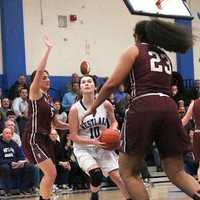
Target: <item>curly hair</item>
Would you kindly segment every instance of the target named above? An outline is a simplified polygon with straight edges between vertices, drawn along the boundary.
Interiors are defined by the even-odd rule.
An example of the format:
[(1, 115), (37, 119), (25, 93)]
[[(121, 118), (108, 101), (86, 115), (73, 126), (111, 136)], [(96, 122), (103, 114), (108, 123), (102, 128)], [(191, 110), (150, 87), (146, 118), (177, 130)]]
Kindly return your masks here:
[(138, 22), (135, 27), (135, 34), (137, 35), (140, 42), (145, 42), (153, 45), (158, 46), (168, 51), (178, 52), (180, 53), (184, 53), (190, 48), (193, 46), (193, 36), (191, 31), (185, 27), (174, 24), (176, 23), (167, 22), (156, 19), (151, 19), (153, 20), (146, 20)]

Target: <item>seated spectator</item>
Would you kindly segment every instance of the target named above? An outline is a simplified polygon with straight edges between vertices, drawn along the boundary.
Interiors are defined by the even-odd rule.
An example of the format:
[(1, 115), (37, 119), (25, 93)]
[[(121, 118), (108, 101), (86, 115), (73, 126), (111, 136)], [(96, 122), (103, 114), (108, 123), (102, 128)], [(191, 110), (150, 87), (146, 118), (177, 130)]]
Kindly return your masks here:
[(24, 88), (28, 89), (28, 87), (26, 83), (26, 78), (22, 73), (20, 76), (19, 74), (17, 81), (10, 87), (9, 92), (9, 99), (13, 100), (17, 97), (19, 97), (19, 94), (20, 88)]
[(191, 93), (192, 99), (196, 99), (200, 97), (200, 79), (195, 80), (195, 81), (194, 85), (195, 83), (193, 90), (192, 88)]
[(17, 123), (15, 114), (13, 110), (8, 110), (7, 113), (7, 120), (5, 121), (10, 120), (14, 122), (14, 129), (15, 127), (14, 132), (20, 136), (20, 133), (18, 123)]
[(79, 82), (71, 82), (71, 90), (70, 90), (66, 93), (64, 95), (62, 101), (62, 107), (67, 114), (68, 114), (69, 110), (71, 106), (71, 105), (75, 103), (77, 98), (79, 95), (80, 91)]
[(73, 73), (72, 76), (71, 82), (74, 82), (79, 83), (80, 82), (80, 78), (78, 74), (77, 73)]
[(177, 104), (178, 106), (178, 101), (183, 100), (183, 98), (179, 90), (178, 91), (178, 86), (176, 85), (171, 85), (171, 96), (173, 100), (174, 98), (174, 100)]
[(0, 111), (2, 115), (2, 119), (5, 121), (7, 118), (7, 111), (10, 110), (11, 105), (10, 100), (9, 98), (5, 97), (3, 97), (1, 104)]
[(15, 131), (15, 122), (13, 120), (9, 119), (5, 121), (5, 128), (9, 128), (11, 130), (12, 134), (12, 140), (14, 140), (18, 145), (20, 148), (22, 145), (22, 144), (19, 134), (18, 135)]
[(70, 158), (69, 158), (67, 153), (66, 151), (58, 140), (58, 135), (56, 130), (54, 129), (53, 129), (50, 134), (50, 138), (55, 144), (55, 159), (56, 163), (57, 175), (55, 182), (56, 185), (60, 188), (64, 185), (68, 185), (68, 179), (70, 169), (71, 171), (70, 161), (69, 163)]
[(189, 137), (190, 137), (191, 145), (191, 151), (187, 152), (184, 156), (183, 158), (184, 164), (184, 168), (187, 173), (193, 176), (197, 175), (198, 166), (198, 162), (195, 161), (193, 150), (192, 146), (193, 142), (193, 137), (194, 131), (192, 130), (190, 130)]
[(28, 90), (25, 88), (21, 88), (20, 90), (19, 97), (17, 97), (13, 100), (12, 107), (13, 110), (15, 114), (17, 123), (18, 123), (19, 129), (19, 131), (21, 134), (25, 126), (26, 120), (27, 122), (28, 108)]
[(75, 82), (78, 83), (80, 82), (80, 78), (78, 74), (77, 73), (73, 73), (71, 76), (70, 84), (68, 84), (65, 86), (66, 92), (70, 91), (71, 89), (71, 83)]
[(28, 163), (16, 142), (13, 141), (12, 138), (13, 137), (12, 132), (9, 128), (5, 128), (3, 131), (2, 136), (0, 139), (0, 169), (3, 186), (4, 191), (5, 190), (6, 194), (10, 195), (11, 189), (16, 189), (20, 190), (16, 193), (23, 192), (21, 193), (26, 193), (30, 190), (29, 189), (33, 187), (34, 183), (34, 174), (35, 170), (34, 165)]
[(115, 115), (118, 122), (118, 126), (120, 127), (118, 127), (120, 130), (124, 121), (125, 112), (128, 106), (129, 100), (129, 96), (126, 92), (125, 94), (126, 94), (120, 101), (115, 104)]
[(178, 103), (178, 107), (185, 107), (185, 103), (184, 100), (179, 100)]
[(57, 118), (62, 121), (65, 122), (67, 122), (67, 116), (66, 112), (64, 112), (60, 101), (56, 100), (58, 101), (54, 101), (54, 106), (56, 113)]
[[(57, 119), (61, 120), (63, 122), (67, 122), (67, 113), (64, 111), (63, 110), (60, 100), (59, 102), (58, 100), (54, 102), (54, 106), (56, 113), (56, 115)], [(67, 141), (67, 136), (68, 130), (64, 130), (58, 129), (56, 130), (60, 138), (60, 141), (63, 146), (63, 149)]]
[(56, 163), (57, 175), (55, 183), (60, 188), (72, 188), (73, 190), (82, 189), (88, 189), (88, 181), (87, 176), (82, 170), (79, 166), (76, 161), (76, 159), (73, 155), (73, 152), (72, 147), (70, 144), (66, 144), (66, 145), (63, 149), (63, 145), (58, 141), (58, 135), (56, 131), (57, 130), (52, 130), (50, 134), (50, 139), (55, 142), (55, 157)]

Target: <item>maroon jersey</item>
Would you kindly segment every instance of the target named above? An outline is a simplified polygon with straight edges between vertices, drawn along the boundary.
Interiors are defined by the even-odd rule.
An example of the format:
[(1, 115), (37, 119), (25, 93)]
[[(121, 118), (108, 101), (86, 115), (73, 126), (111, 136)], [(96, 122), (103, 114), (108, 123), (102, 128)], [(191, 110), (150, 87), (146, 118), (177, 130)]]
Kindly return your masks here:
[(196, 99), (194, 102), (193, 111), (193, 117), (195, 121), (196, 129), (199, 129), (200, 131), (200, 99)]
[(51, 129), (51, 122), (53, 118), (55, 115), (55, 110), (52, 104), (51, 103), (49, 96), (46, 96), (44, 93), (43, 95), (40, 99), (36, 100), (29, 100), (28, 116), (28, 120), (26, 128), (26, 132), (39, 133), (45, 134), (49, 134)]
[(132, 98), (139, 96), (143, 94), (152, 93), (163, 93), (169, 95), (170, 93), (170, 85), (172, 70), (172, 66), (171, 62), (169, 58), (166, 54), (165, 52), (158, 48), (150, 45), (146, 43), (138, 43), (137, 46), (139, 50), (139, 54), (134, 63), (131, 71), (127, 80), (125, 81), (128, 81), (128, 91), (131, 95)]

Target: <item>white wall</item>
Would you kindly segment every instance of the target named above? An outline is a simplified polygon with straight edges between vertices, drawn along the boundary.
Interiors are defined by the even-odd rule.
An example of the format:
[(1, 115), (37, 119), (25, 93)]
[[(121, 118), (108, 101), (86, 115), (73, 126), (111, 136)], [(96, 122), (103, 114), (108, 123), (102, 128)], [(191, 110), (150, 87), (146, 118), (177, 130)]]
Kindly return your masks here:
[[(44, 32), (47, 32), (54, 45), (54, 48), (50, 56), (47, 68), (52, 75), (69, 75), (74, 72), (79, 72), (80, 61), (84, 59), (88, 60), (91, 64), (92, 72), (100, 76), (105, 76), (110, 75), (122, 50), (133, 43), (132, 33), (132, 29), (137, 21), (147, 18), (145, 17), (131, 15), (122, 1), (110, 0), (109, 1), (95, 0), (42, 0), (43, 20), (44, 24), (41, 26), (40, 0), (23, 0), (24, 14), (25, 38), (26, 53), (27, 73), (29, 74), (34, 70), (42, 52), (43, 48), (41, 37)], [(67, 28), (58, 28), (57, 15), (65, 15), (69, 16), (71, 14), (76, 14), (79, 19), (75, 22), (68, 22)], [(174, 64), (176, 70), (176, 54), (170, 54)]]
[(192, 22), (193, 26), (193, 33), (196, 37), (197, 35), (194, 45), (193, 57), (194, 65), (195, 75), (195, 79), (200, 79), (200, 20), (197, 15), (197, 11), (198, 12), (200, 13), (200, 4), (199, 0), (190, 0), (190, 4), (193, 16), (194, 16), (194, 18)]

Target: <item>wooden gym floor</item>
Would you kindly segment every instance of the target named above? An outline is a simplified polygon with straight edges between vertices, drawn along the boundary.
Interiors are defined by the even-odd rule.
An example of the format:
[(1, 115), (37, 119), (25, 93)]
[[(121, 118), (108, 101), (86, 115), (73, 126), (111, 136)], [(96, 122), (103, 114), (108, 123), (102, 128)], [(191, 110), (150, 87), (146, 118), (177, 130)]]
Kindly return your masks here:
[[(157, 183), (151, 186), (147, 187), (149, 195), (151, 200), (191, 200), (191, 198), (187, 196), (177, 188), (174, 186), (169, 182), (164, 182), (166, 183)], [(78, 193), (63, 191), (65, 192), (58, 193), (53, 195), (52, 200), (89, 200), (90, 194), (89, 192), (82, 192)], [(100, 192), (100, 200), (112, 200), (110, 199), (119, 200), (123, 200), (123, 198), (121, 194), (118, 189), (114, 188), (115, 189)], [(19, 196), (21, 197), (14, 196), (16, 197), (0, 197), (0, 200), (11, 199), (15, 199), (32, 200), (36, 200), (40, 199), (37, 197)]]

